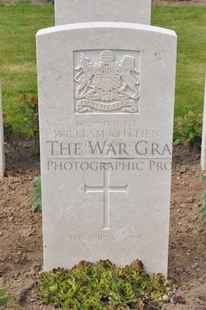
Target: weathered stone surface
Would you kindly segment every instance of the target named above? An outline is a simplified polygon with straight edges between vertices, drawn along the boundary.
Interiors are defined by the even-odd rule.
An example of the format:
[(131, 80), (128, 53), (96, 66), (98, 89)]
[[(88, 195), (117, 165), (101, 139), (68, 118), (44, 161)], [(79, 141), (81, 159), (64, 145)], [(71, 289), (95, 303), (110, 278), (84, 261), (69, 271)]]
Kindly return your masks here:
[(44, 255), (44, 270), (50, 270), (55, 267), (72, 267), (83, 259), (91, 261), (102, 259), (109, 259), (118, 265), (122, 266), (138, 258), (142, 260), (149, 272), (161, 272), (167, 276), (169, 218), (173, 120), (176, 54), (176, 36), (173, 31), (149, 26), (121, 23), (88, 23), (61, 26), (39, 31), (37, 37), (38, 77), (40, 116), (41, 158), (41, 167), (43, 207)]
[(151, 0), (87, 0), (89, 1), (81, 0), (55, 0), (55, 24), (60, 25), (72, 23), (95, 22), (126, 22), (133, 23), (150, 24), (151, 14)]

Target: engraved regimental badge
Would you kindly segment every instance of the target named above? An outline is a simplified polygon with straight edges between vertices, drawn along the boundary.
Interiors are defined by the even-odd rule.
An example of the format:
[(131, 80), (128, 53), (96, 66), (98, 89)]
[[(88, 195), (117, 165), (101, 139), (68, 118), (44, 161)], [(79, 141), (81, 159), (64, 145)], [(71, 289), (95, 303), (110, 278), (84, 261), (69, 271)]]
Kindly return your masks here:
[(131, 55), (124, 55), (125, 51), (120, 51), (105, 50), (101, 51), (90, 51), (80, 52), (75, 55), (75, 73), (74, 77), (75, 81), (75, 113), (137, 113), (139, 109), (139, 97), (140, 75), (137, 66), (139, 66), (139, 53), (131, 52)]

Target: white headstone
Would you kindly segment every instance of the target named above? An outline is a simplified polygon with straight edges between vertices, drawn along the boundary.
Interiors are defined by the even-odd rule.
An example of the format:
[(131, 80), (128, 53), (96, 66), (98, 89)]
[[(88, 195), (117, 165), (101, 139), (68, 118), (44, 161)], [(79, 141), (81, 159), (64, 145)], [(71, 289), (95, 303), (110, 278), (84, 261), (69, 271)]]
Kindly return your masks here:
[(176, 34), (172, 31), (155, 27), (125, 23), (88, 23), (62, 26), (38, 31), (37, 38), (38, 80), (39, 89), (41, 168), (43, 202), (44, 268), (48, 271), (55, 267), (72, 267), (81, 260), (96, 261), (100, 259), (108, 259), (120, 266), (130, 263), (137, 258), (142, 260), (149, 272), (161, 272), (167, 276), (171, 167), (176, 56)]
[(150, 24), (151, 16), (151, 0), (86, 0), (55, 0), (55, 24), (60, 25), (72, 23), (93, 22), (125, 22), (146, 24)]
[(1, 85), (1, 81), (0, 83), (0, 178), (1, 180), (4, 176), (5, 170), (5, 163), (4, 146), (4, 142), (3, 125), (3, 120), (2, 103), (2, 96)]
[(205, 79), (205, 87), (204, 104), (203, 121), (202, 138), (201, 155), (201, 167), (203, 171), (206, 171), (206, 77)]

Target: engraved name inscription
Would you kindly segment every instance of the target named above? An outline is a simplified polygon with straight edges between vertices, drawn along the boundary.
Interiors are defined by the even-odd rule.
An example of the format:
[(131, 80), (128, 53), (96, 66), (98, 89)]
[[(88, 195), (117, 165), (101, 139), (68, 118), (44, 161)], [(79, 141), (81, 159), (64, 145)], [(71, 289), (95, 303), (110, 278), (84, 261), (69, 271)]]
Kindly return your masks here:
[(75, 112), (78, 113), (123, 113), (137, 113), (139, 110), (139, 96), (140, 74), (135, 64), (140, 60), (138, 58), (131, 55), (124, 55), (116, 61), (116, 57), (118, 53), (111, 50), (98, 51), (98, 62), (94, 61), (83, 52), (77, 57), (78, 66), (75, 66)]

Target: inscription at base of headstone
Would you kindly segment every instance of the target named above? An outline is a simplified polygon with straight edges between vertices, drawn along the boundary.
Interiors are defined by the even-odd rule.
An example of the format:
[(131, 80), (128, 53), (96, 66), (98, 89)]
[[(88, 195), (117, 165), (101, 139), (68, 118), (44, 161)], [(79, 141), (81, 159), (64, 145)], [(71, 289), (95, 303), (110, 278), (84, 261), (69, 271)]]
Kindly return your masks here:
[(94, 22), (126, 22), (133, 23), (150, 24), (151, 14), (151, 0), (87, 0), (89, 1), (81, 0), (69, 0), (55, 0), (55, 24), (60, 25), (73, 23)]
[(4, 176), (5, 170), (5, 162), (4, 145), (4, 141), (3, 124), (3, 120), (2, 103), (2, 99), (1, 82), (0, 85), (0, 178), (1, 180)]
[(86, 23), (61, 26), (38, 31), (37, 38), (38, 78), (40, 119), (40, 135), (43, 218), (44, 253), (44, 267), (46, 271), (58, 267), (71, 268), (81, 260), (96, 261), (100, 259), (109, 259), (119, 266), (125, 266), (137, 258), (143, 261), (148, 272), (161, 272), (167, 276), (171, 169), (176, 53), (176, 35), (173, 31), (149, 26), (121, 23)]
[(206, 171), (206, 76), (205, 78), (205, 86), (204, 101), (204, 105), (203, 118), (203, 122), (202, 137), (201, 154), (201, 167), (203, 171)]

